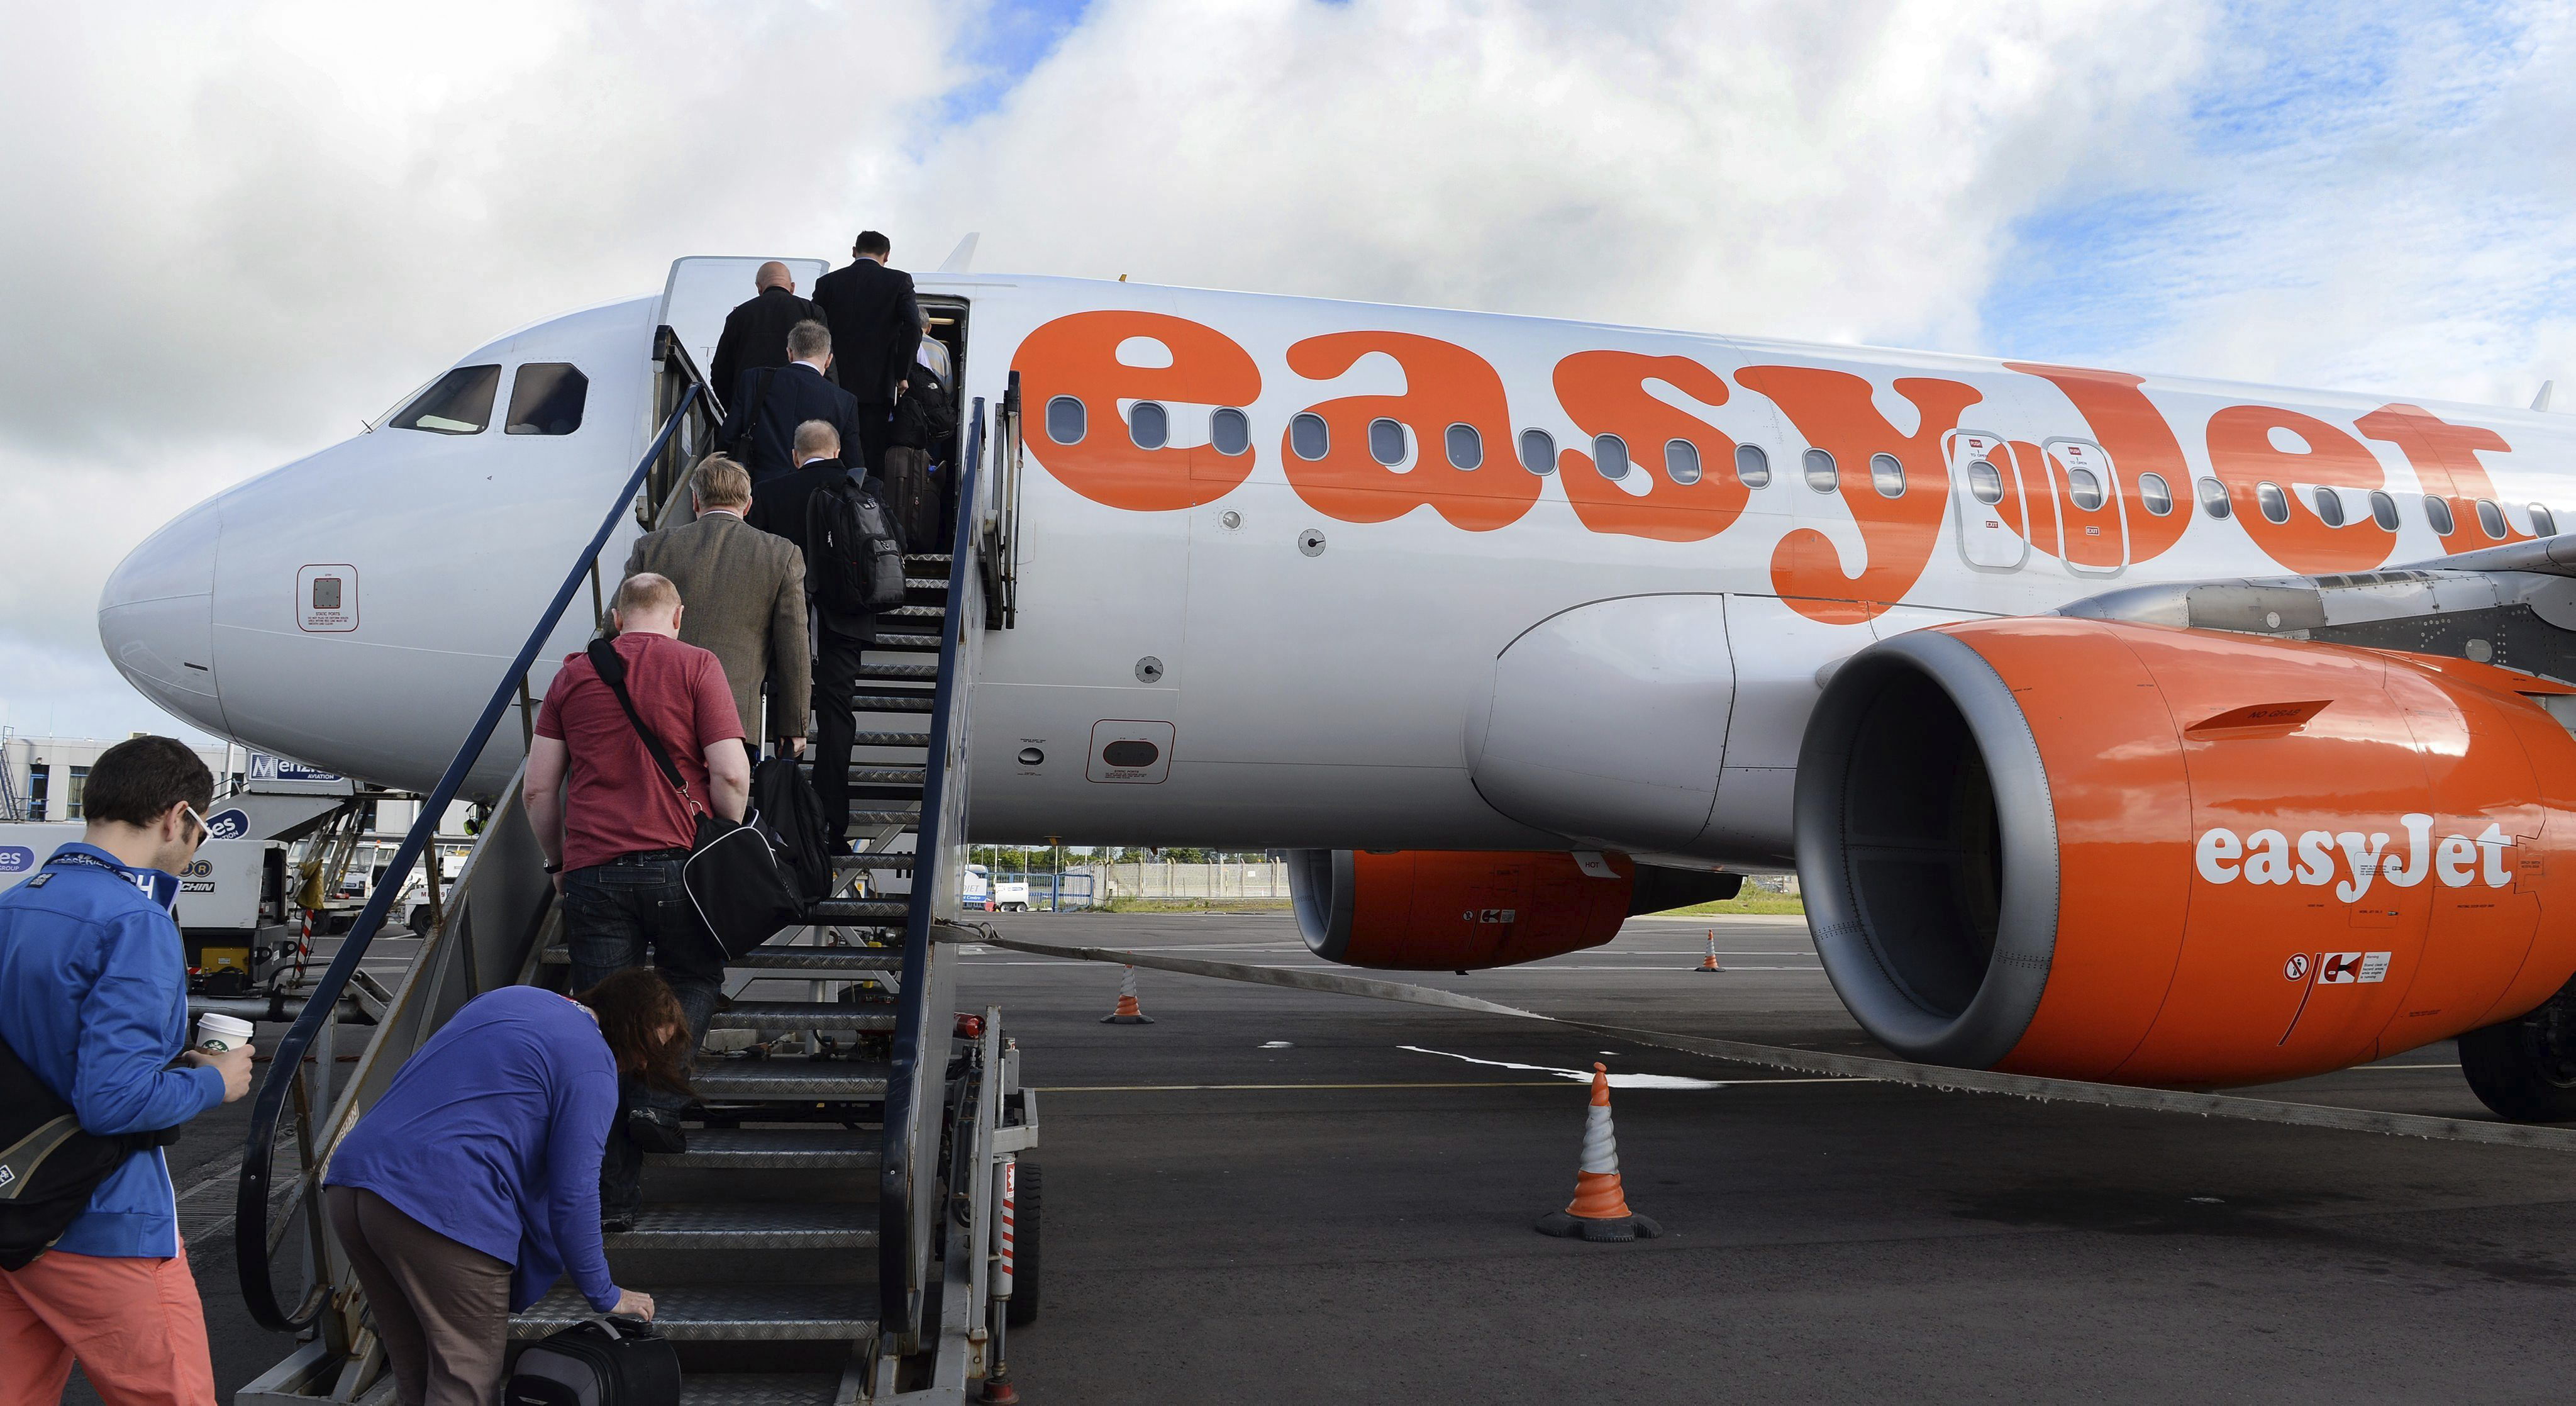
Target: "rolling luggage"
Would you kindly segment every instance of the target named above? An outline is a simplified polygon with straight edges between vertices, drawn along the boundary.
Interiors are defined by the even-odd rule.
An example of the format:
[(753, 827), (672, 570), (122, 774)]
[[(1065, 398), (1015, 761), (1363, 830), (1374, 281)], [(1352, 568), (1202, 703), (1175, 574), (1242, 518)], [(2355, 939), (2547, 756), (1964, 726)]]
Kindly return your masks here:
[(520, 1356), (502, 1394), (503, 1406), (679, 1406), (682, 1375), (674, 1347), (641, 1319), (612, 1317), (575, 1324), (528, 1347)]
[(882, 475), (887, 510), (902, 540), (911, 551), (934, 552), (945, 550), (941, 529), (942, 507), (940, 488), (931, 471), (927, 455), (921, 449), (898, 446), (887, 449)]

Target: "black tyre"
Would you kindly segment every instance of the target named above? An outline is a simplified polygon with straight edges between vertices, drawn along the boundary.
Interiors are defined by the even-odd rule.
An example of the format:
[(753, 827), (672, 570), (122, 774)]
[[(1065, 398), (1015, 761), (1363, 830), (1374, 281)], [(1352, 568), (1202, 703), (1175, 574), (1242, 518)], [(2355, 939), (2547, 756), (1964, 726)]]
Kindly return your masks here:
[(2541, 1123), (2576, 1121), (2576, 1047), (2564, 1038), (2554, 1001), (2531, 1014), (2464, 1034), (2457, 1041), (2463, 1072), (2474, 1094), (2499, 1117), (2512, 1122)]
[(1014, 1217), (1014, 1259), (1013, 1294), (1008, 1304), (1006, 1322), (1013, 1327), (1027, 1326), (1038, 1318), (1040, 1303), (1042, 1168), (1024, 1160), (1017, 1165)]

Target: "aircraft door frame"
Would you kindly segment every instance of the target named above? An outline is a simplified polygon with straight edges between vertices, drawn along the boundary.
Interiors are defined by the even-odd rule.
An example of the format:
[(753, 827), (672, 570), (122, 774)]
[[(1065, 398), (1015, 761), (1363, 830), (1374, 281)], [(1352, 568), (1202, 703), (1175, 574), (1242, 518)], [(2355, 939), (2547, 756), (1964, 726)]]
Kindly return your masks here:
[[(2027, 499), (2016, 456), (2004, 436), (1962, 429), (1944, 436), (1958, 530), (1957, 545), (1963, 560), (1972, 568), (1990, 571), (2015, 571), (2025, 564), (2029, 550)], [(1979, 501), (1969, 487), (1968, 466), (1980, 459), (1992, 463), (2005, 480), (2003, 498), (1993, 505)]]
[[(2074, 574), (2095, 577), (2115, 576), (2124, 571), (2130, 559), (2130, 534), (2126, 515), (2128, 500), (2113, 457), (2094, 441), (2061, 435), (2041, 442), (2043, 469), (2057, 507), (2060, 561)], [(2099, 473), (2107, 492), (2102, 506), (2088, 511), (2076, 506), (2067, 472), (2076, 467)], [(2116, 551), (2100, 550), (2112, 545), (2107, 534), (2097, 535), (2099, 528), (2116, 527)]]

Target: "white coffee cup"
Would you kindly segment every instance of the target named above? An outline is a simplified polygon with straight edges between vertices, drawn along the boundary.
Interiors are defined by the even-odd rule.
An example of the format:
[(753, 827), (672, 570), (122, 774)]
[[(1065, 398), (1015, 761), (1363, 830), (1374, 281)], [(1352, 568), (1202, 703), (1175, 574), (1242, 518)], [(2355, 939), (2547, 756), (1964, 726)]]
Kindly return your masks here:
[(246, 1044), (254, 1032), (253, 1023), (228, 1015), (210, 1012), (201, 1016), (197, 1029), (197, 1048), (209, 1054), (221, 1054)]

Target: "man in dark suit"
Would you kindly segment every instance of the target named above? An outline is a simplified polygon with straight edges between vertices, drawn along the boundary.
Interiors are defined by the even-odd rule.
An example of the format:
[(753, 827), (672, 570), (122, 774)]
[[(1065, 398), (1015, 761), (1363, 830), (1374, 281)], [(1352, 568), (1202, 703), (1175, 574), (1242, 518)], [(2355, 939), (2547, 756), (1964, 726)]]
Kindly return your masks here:
[(861, 412), (851, 395), (826, 377), (833, 360), (833, 338), (822, 322), (798, 322), (788, 333), (789, 364), (775, 369), (756, 368), (742, 372), (717, 442), (749, 469), (755, 486), (794, 468), (793, 442), (796, 426), (813, 419), (832, 424), (845, 442), (854, 438)]
[(810, 598), (815, 577), (807, 515), (815, 492), (828, 483), (854, 476), (840, 456), (841, 438), (829, 423), (810, 421), (797, 427), (796, 452), (800, 467), (758, 487), (747, 522), (752, 526), (794, 542), (805, 555), (809, 609), (814, 623), (815, 655), (811, 677), (815, 752), (812, 785), (821, 804), (827, 832), (837, 839), (846, 835), (850, 806), (848, 764), (855, 727), (854, 694), (863, 651), (875, 638), (874, 611), (840, 611)]
[(859, 463), (870, 472), (882, 471), (894, 404), (906, 384), (925, 326), (910, 274), (886, 266), (891, 244), (879, 231), (863, 231), (854, 243), (852, 264), (819, 278), (814, 296), (841, 351), (836, 377), (859, 404)]
[(796, 322), (824, 319), (814, 303), (796, 295), (793, 275), (785, 263), (772, 261), (761, 264), (755, 276), (756, 296), (732, 309), (727, 318), (709, 366), (710, 385), (718, 395), (731, 394), (744, 370), (785, 367), (791, 359), (787, 349), (787, 334)]

